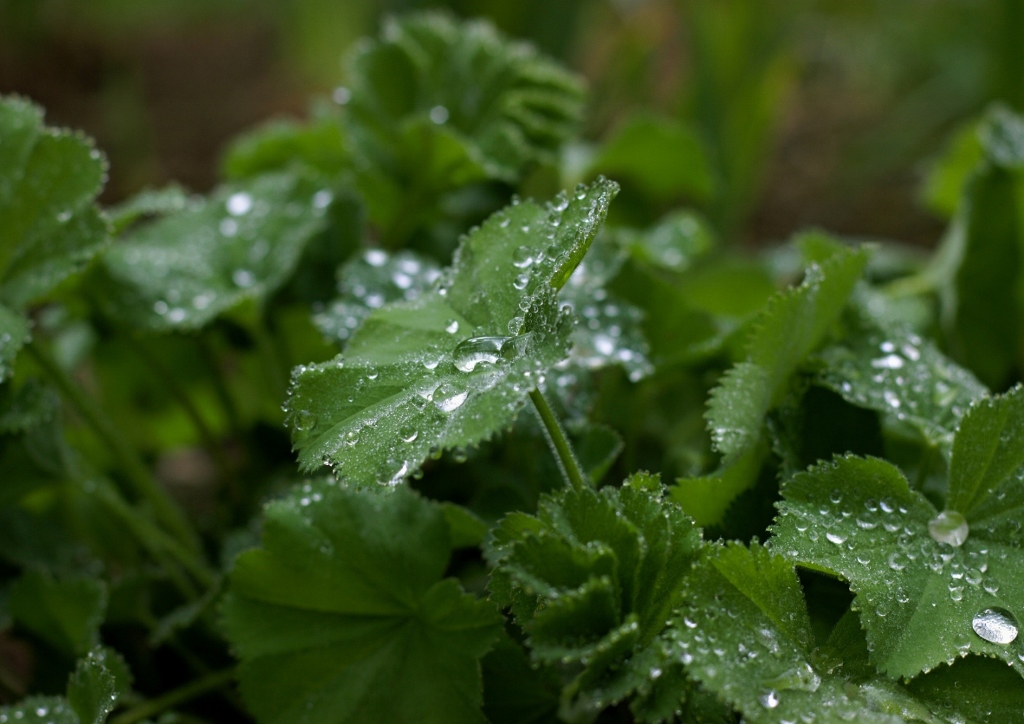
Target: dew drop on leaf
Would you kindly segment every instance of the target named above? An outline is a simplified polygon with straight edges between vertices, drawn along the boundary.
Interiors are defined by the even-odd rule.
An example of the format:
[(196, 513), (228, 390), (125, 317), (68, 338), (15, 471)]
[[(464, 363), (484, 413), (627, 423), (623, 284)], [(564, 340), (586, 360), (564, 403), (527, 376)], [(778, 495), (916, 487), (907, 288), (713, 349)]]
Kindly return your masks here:
[(513, 252), (512, 261), (513, 265), (518, 268), (525, 268), (533, 264), (535, 260), (533, 255), (533, 251), (530, 247), (524, 246), (520, 246)]
[(976, 634), (988, 642), (1004, 645), (1008, 644), (1015, 640), (1019, 631), (1018, 624), (1015, 618), (1010, 612), (1000, 608), (986, 608), (975, 615), (972, 623), (972, 627)]
[(762, 693), (758, 699), (762, 706), (768, 709), (773, 709), (777, 707), (780, 701), (778, 693), (773, 690), (769, 690)]
[(969, 527), (967, 521), (961, 513), (951, 510), (947, 510), (942, 512), (928, 523), (929, 534), (937, 542), (959, 547), (966, 541), (969, 533)]
[(294, 425), (295, 429), (301, 432), (311, 430), (316, 426), (317, 418), (315, 414), (307, 410), (299, 410), (295, 416)]
[(243, 192), (233, 193), (227, 200), (226, 205), (227, 211), (233, 216), (241, 216), (249, 212), (253, 205), (253, 200), (250, 194)]
[(494, 364), (500, 359), (502, 347), (507, 338), (496, 336), (482, 336), (467, 339), (457, 345), (453, 352), (453, 361), (456, 368), (463, 372), (472, 372), (479, 364)]
[(451, 412), (459, 408), (466, 400), (468, 396), (468, 392), (460, 390), (449, 383), (444, 383), (434, 392), (433, 403), (438, 409), (444, 412)]

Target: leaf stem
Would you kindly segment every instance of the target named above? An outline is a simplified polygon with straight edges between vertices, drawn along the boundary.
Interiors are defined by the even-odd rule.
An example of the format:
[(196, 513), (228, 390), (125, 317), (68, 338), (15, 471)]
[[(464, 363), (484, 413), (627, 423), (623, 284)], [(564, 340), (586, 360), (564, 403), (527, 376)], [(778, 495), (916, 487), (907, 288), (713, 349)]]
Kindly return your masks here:
[(200, 548), (194, 531), (178, 506), (154, 479), (136, 451), (130, 446), (107, 415), (96, 403), (37, 341), (33, 340), (26, 348), (47, 376), (58, 388), (62, 394), (79, 412), (85, 421), (101, 440), (109, 447), (138, 495), (152, 505), (157, 516), (189, 550), (196, 551)]
[(231, 682), (235, 676), (235, 667), (214, 672), (155, 698), (144, 702), (112, 718), (109, 724), (134, 724), (209, 692), (223, 687)]
[(230, 465), (218, 440), (198, 409), (187, 391), (178, 379), (167, 367), (162, 360), (139, 339), (133, 335), (127, 335), (132, 347), (144, 362), (160, 380), (168, 392), (180, 405), (192, 423), (193, 427), (214, 461), (222, 478), (229, 481), (233, 476)]
[(283, 401), (287, 396), (288, 378), (275, 347), (273, 337), (269, 331), (265, 316), (262, 313), (250, 328), (254, 338), (258, 352), (270, 383), (274, 388), (279, 400)]
[(590, 487), (581, 470), (579, 463), (570, 445), (564, 429), (540, 389), (535, 389), (530, 392), (530, 397), (544, 427), (548, 441), (555, 455), (564, 476), (571, 487), (580, 490)]

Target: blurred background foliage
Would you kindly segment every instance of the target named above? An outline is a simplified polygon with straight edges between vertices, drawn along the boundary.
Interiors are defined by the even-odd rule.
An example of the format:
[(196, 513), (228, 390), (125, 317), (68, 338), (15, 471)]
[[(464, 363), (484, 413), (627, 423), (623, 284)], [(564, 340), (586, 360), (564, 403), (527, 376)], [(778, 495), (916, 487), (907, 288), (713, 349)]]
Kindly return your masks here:
[[(664, 172), (636, 205), (623, 197), (618, 205), (631, 222), (648, 223), (682, 199), (699, 204), (725, 238), (759, 245), (786, 237), (797, 228), (815, 224), (848, 235), (894, 238), (929, 245), (937, 240), (947, 208), (922, 195), (922, 180), (959, 125), (996, 99), (1020, 110), (1024, 104), (1024, 4), (1014, 0), (561, 0), (36, 0), (0, 0), (0, 93), (20, 92), (47, 107), (51, 122), (85, 130), (110, 154), (112, 175), (103, 200), (113, 204), (141, 189), (177, 181), (199, 192), (213, 187), (227, 140), (269, 117), (304, 115), (311, 96), (325, 98), (346, 81), (341, 59), (358, 37), (375, 34), (382, 16), (440, 6), (462, 17), (486, 17), (510, 35), (528, 40), (583, 74), (591, 85), (584, 138), (604, 145), (596, 166), (628, 178), (631, 164), (661, 159)], [(652, 198), (666, 202), (661, 208), (643, 208)]]

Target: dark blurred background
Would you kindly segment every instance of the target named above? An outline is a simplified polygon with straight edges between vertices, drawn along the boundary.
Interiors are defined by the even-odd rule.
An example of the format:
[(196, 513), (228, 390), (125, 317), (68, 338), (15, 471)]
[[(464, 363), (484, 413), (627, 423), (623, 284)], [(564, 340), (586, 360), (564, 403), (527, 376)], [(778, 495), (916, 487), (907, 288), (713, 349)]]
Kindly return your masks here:
[(959, 126), (996, 99), (1021, 109), (1024, 95), (1024, 1), (1005, 0), (447, 0), (0, 0), (0, 93), (22, 93), (47, 107), (49, 122), (84, 129), (108, 153), (112, 166), (104, 201), (113, 203), (140, 189), (176, 180), (200, 192), (214, 185), (225, 142), (244, 129), (276, 115), (303, 115), (313, 96), (327, 97), (345, 79), (341, 57), (360, 36), (376, 33), (382, 15), (439, 6), (459, 15), (486, 17), (510, 35), (529, 40), (589, 78), (592, 102), (583, 138), (599, 142), (631, 113), (643, 107), (684, 121), (703, 138), (721, 183), (719, 222), (742, 242), (760, 244), (783, 238), (798, 228), (816, 224), (837, 232), (934, 244), (944, 221), (922, 198), (922, 178)]

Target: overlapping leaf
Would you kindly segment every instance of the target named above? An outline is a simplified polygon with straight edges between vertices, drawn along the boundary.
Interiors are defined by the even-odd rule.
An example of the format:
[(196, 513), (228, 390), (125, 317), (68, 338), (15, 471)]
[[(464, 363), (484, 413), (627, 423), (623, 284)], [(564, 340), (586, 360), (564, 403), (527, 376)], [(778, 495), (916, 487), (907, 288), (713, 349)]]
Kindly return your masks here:
[(107, 224), (93, 202), (105, 182), (106, 165), (102, 156), (84, 136), (43, 126), (43, 111), (26, 100), (0, 97), (0, 257), (0, 303), (18, 309), (44, 295), (87, 263), (107, 242)]
[(755, 444), (760, 437), (764, 418), (768, 411), (779, 402), (790, 377), (811, 352), (821, 343), (839, 316), (866, 263), (867, 255), (863, 249), (841, 249), (820, 264), (809, 267), (803, 283), (776, 296), (755, 322), (755, 330), (749, 342), (747, 359), (728, 372), (719, 387), (713, 390), (707, 416), (714, 443), (723, 456), (725, 464), (730, 464)]
[(308, 470), (330, 462), (344, 478), (357, 483), (395, 483), (411, 472), (433, 451), (475, 444), (508, 425), (546, 370), (566, 357), (572, 319), (558, 307), (556, 293), (582, 259), (617, 187), (602, 180), (545, 206), (523, 201), (495, 214), (464, 240), (441, 286), (411, 302), (390, 304), (373, 311), (349, 341), (344, 354), (330, 362), (296, 369), (287, 406), (301, 465)]
[(829, 347), (820, 354), (825, 366), (818, 375), (818, 380), (853, 404), (882, 412), (917, 429), (926, 441), (940, 448), (948, 456), (951, 450), (953, 436), (960, 419), (972, 402), (986, 394), (987, 390), (970, 372), (960, 367), (938, 350), (934, 343), (906, 330), (883, 331), (879, 329), (863, 328), (847, 336), (841, 343)]
[(844, 661), (828, 651), (816, 648), (799, 581), (791, 563), (755, 544), (750, 549), (737, 545), (727, 546), (706, 557), (693, 571), (684, 604), (665, 637), (665, 656), (683, 662), (690, 674), (737, 709), (749, 723), (775, 723), (804, 721), (825, 724), (849, 721), (886, 723), (921, 722), (936, 724), (945, 720), (917, 701), (897, 685), (876, 675), (866, 679), (854, 676), (842, 666)]
[(260, 722), (419, 721), (437, 723), (483, 722), (479, 660), (499, 635), (501, 618), (491, 604), (463, 593), (454, 579), (442, 579), (452, 549), (448, 525), (442, 508), (405, 488), (389, 491), (346, 488), (328, 481), (304, 485), (286, 500), (269, 505), (264, 516), (263, 547), (244, 553), (236, 560), (223, 610), (225, 630), (242, 662), (239, 674), (243, 696)]
[(920, 493), (911, 489), (899, 469), (881, 459), (841, 458), (798, 475), (786, 482), (772, 546), (801, 565), (835, 573), (849, 581), (867, 634), (872, 660), (881, 670), (893, 676), (910, 677), (970, 652), (998, 658), (1024, 672), (1022, 641), (1016, 638), (1017, 620), (1024, 620), (1024, 561), (1020, 555), (1020, 517), (1024, 494), (1024, 453), (1019, 452), (1024, 414), (1024, 391), (1019, 388), (1007, 397), (979, 400), (964, 416), (953, 444), (947, 511), (941, 515)]
[(411, 252), (391, 254), (379, 249), (373, 249), (348, 262), (339, 270), (338, 287), (339, 296), (328, 303), (324, 309), (314, 314), (313, 321), (327, 340), (343, 344), (374, 310), (395, 301), (413, 301), (432, 288), (441, 276), (441, 267), (431, 260)]
[[(526, 631), (533, 657), (539, 661), (582, 664), (582, 670), (571, 690), (581, 706), (600, 708), (638, 691), (647, 696), (660, 674), (650, 672), (658, 660), (651, 648), (682, 595), (682, 582), (701, 549), (700, 531), (678, 507), (661, 499), (663, 489), (657, 477), (641, 473), (627, 480), (622, 489), (568, 490), (542, 500), (536, 517), (516, 513), (506, 518), (496, 530), (487, 555), (495, 567), (490, 586), (495, 600), (502, 606), (510, 606), (517, 621)], [(676, 696), (674, 710), (682, 700)]]
[(261, 176), (250, 181), (222, 187), (208, 198), (196, 198), (185, 209), (130, 232), (124, 240), (107, 251), (98, 291), (110, 312), (134, 326), (150, 330), (197, 329), (248, 298), (262, 302), (287, 281), (296, 268), (306, 243), (323, 228), (325, 212), (333, 197), (315, 178), (289, 173)]
[(1024, 166), (1024, 119), (1003, 108), (996, 108), (983, 122), (980, 130), (984, 159), (968, 182), (958, 213), (942, 253), (937, 258), (943, 270), (947, 328), (956, 356), (988, 385), (998, 388), (1004, 385), (1014, 364), (1016, 351), (1008, 341), (1019, 338), (1022, 316), (1018, 290), (1022, 273), (1021, 252), (1020, 208), (1015, 174)]

